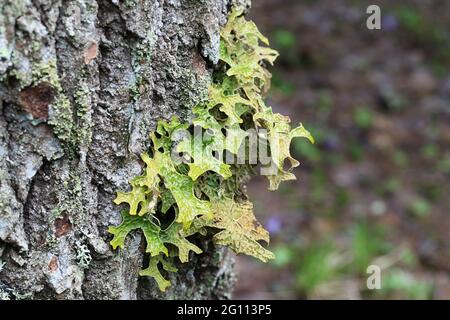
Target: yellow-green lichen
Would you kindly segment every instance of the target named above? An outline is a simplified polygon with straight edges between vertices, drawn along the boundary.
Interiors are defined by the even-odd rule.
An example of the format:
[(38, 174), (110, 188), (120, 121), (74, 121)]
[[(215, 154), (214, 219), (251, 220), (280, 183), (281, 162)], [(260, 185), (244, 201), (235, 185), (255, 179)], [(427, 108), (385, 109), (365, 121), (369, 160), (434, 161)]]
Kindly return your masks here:
[(48, 123), (53, 126), (53, 131), (58, 138), (64, 145), (67, 155), (71, 157), (75, 155), (76, 152), (89, 145), (92, 133), (90, 113), (90, 92), (88, 86), (82, 79), (78, 87), (73, 96), (73, 103), (63, 90), (58, 73), (56, 60), (53, 59), (46, 63), (40, 63), (33, 65), (32, 72), (32, 85), (36, 85), (43, 82), (49, 83), (55, 89), (56, 95), (54, 100), (50, 106)]
[(74, 124), (73, 116), (73, 112), (71, 104), (68, 98), (64, 95), (59, 94), (56, 98), (52, 104), (52, 108), (49, 119), (48, 123), (53, 126), (53, 131), (55, 134), (61, 141), (70, 143), (72, 141)]
[[(50, 84), (55, 91), (55, 99), (49, 107), (49, 116), (48, 123), (53, 126), (53, 131), (58, 138), (64, 145), (69, 155), (73, 155), (77, 147), (78, 142), (75, 136), (75, 129), (76, 127), (73, 108), (70, 100), (64, 92), (59, 77), (57, 69), (57, 64), (55, 59), (52, 59), (45, 63), (37, 63), (33, 64), (32, 69), (31, 83), (21, 81), (21, 88), (28, 86), (34, 86), (44, 82)], [(13, 75), (20, 80), (21, 77), (18, 73)]]
[[(177, 117), (167, 121), (160, 120), (155, 132), (151, 134), (152, 148), (141, 156), (146, 166), (143, 174), (130, 180), (131, 192), (119, 192), (114, 202), (118, 204), (125, 203), (129, 205), (129, 211), (122, 211), (122, 224), (108, 229), (114, 236), (111, 242), (113, 248), (124, 247), (127, 234), (136, 229), (142, 229), (147, 243), (146, 252), (150, 254), (149, 266), (139, 274), (153, 277), (163, 292), (170, 284), (160, 272), (177, 272), (171, 263), (176, 257), (182, 262), (189, 261), (189, 252), (201, 253), (201, 249), (186, 239), (194, 235), (210, 236), (217, 245), (227, 246), (237, 253), (251, 255), (265, 262), (274, 258), (273, 254), (262, 246), (261, 242), (269, 243), (269, 234), (257, 221), (253, 213), (253, 207), (241, 189), (241, 184), (251, 175), (255, 165), (247, 162), (230, 162), (223, 160), (223, 155), (229, 153), (236, 158), (242, 146), (249, 154), (249, 150), (244, 142), (248, 136), (248, 129), (268, 131), (263, 143), (270, 148), (270, 161), (262, 165), (268, 170), (269, 190), (276, 190), (280, 182), (296, 178), (290, 171), (299, 164), (289, 153), (290, 142), (295, 137), (304, 137), (313, 142), (312, 135), (301, 125), (291, 130), (290, 118), (274, 112), (264, 103), (263, 98), (268, 89), (271, 75), (265, 67), (266, 62), (272, 64), (279, 53), (267, 47), (269, 42), (258, 30), (253, 22), (245, 20), (240, 10), (234, 10), (221, 32), (220, 63), (213, 76), (214, 81), (209, 88), (208, 101), (198, 103), (192, 110), (193, 123), (182, 123)], [(285, 168), (285, 160), (289, 161), (291, 167)]]

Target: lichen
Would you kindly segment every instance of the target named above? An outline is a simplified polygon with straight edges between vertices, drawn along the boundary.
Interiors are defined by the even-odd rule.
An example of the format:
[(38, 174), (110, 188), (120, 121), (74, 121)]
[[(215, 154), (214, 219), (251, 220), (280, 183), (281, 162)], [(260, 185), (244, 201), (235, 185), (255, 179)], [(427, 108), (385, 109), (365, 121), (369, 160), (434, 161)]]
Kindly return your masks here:
[(0, 300), (4, 300), (3, 301), (7, 300), (11, 300), (10, 297), (11, 296), (7, 293), (9, 292), (7, 292), (1, 288), (0, 289)]
[(13, 291), (12, 294), (14, 296), (15, 300), (29, 300), (32, 296), (32, 294), (30, 293), (23, 293), (23, 294), (16, 291)]
[(132, 53), (132, 65), (135, 76), (135, 78), (129, 88), (130, 94), (135, 103), (136, 103), (138, 99), (144, 92), (147, 86), (146, 85), (148, 82), (148, 74), (147, 70), (143, 70), (142, 66), (143, 66), (152, 59), (152, 52), (154, 45), (156, 41), (156, 37), (153, 31), (150, 29), (145, 33), (145, 37), (137, 42), (134, 49)]
[(37, 63), (33, 65), (32, 72), (32, 78), (33, 84), (37, 84), (41, 82), (47, 82), (51, 84), (59, 93), (62, 89), (57, 71), (56, 60), (52, 59), (47, 63)]
[(64, 142), (66, 146), (69, 150), (73, 150), (76, 146), (76, 142), (73, 137), (74, 127), (73, 111), (71, 104), (69, 100), (65, 95), (59, 94), (52, 105), (51, 110), (49, 114), (49, 119), (48, 123), (53, 126), (53, 131), (60, 141)]
[[(290, 118), (274, 112), (264, 103), (263, 98), (268, 89), (271, 75), (264, 65), (274, 61), (279, 53), (268, 47), (269, 42), (258, 30), (253, 22), (245, 20), (241, 10), (233, 10), (221, 32), (220, 53), (220, 63), (213, 75), (213, 82), (209, 87), (207, 101), (199, 101), (192, 109), (193, 121), (185, 124), (175, 117), (169, 121), (159, 120), (156, 130), (151, 134), (152, 148), (140, 156), (146, 165), (143, 174), (130, 180), (131, 192), (118, 192), (115, 204), (128, 203), (129, 210), (122, 211), (122, 224), (108, 229), (114, 236), (111, 242), (113, 248), (124, 247), (127, 234), (140, 228), (147, 242), (146, 251), (150, 256), (148, 267), (141, 271), (140, 275), (153, 277), (163, 292), (171, 283), (160, 272), (176, 272), (173, 262), (175, 258), (183, 263), (187, 262), (191, 251), (198, 254), (203, 251), (192, 242), (193, 237), (211, 237), (215, 244), (227, 246), (236, 252), (253, 256), (265, 262), (275, 257), (261, 243), (269, 243), (269, 234), (257, 221), (253, 212), (253, 207), (242, 189), (242, 185), (252, 173), (258, 163), (250, 163), (239, 158), (242, 149), (246, 155), (250, 153), (250, 146), (244, 143), (249, 136), (249, 129), (266, 131), (268, 135), (259, 137), (270, 150), (269, 161), (260, 163), (266, 172), (270, 190), (275, 190), (282, 181), (296, 179), (291, 170), (299, 164), (289, 153), (289, 146), (293, 137), (304, 137), (313, 142), (313, 138), (302, 125), (291, 130)], [(225, 161), (223, 154), (231, 154), (233, 161)], [(291, 164), (286, 170), (286, 160)]]
[[(77, 147), (78, 142), (75, 136), (75, 127), (76, 127), (73, 109), (70, 101), (66, 94), (65, 94), (59, 79), (56, 60), (52, 59), (46, 63), (35, 63), (32, 67), (32, 81), (31, 86), (33, 86), (43, 82), (49, 83), (56, 92), (55, 98), (49, 109), (49, 116), (48, 123), (53, 126), (53, 131), (60, 141), (64, 144), (67, 154), (71, 156), (73, 155)], [(21, 87), (25, 86), (26, 84), (22, 82)]]
[[(13, 68), (8, 72), (8, 76), (18, 79), (18, 88), (22, 90), (27, 87), (37, 86), (45, 82), (55, 90), (55, 97), (49, 107), (49, 114), (48, 123), (53, 126), (53, 131), (58, 139), (61, 141), (68, 156), (72, 157), (78, 152), (85, 152), (91, 140), (92, 132), (92, 127), (90, 104), (90, 91), (85, 81), (81, 79), (72, 101), (64, 90), (60, 81), (57, 68), (57, 63), (55, 59), (48, 60), (50, 61), (33, 63), (31, 67), (31, 75), (17, 68)], [(14, 65), (19, 65), (20, 57), (15, 55), (13, 58)]]
[(82, 158), (82, 161), (84, 161), (86, 156), (87, 150), (91, 142), (92, 138), (92, 118), (90, 96), (90, 91), (87, 84), (82, 81), (79, 86), (78, 90), (75, 92), (74, 97), (76, 107), (77, 125), (74, 134), (75, 135), (74, 139), (78, 148), (80, 154)]
[(124, 1), (125, 6), (129, 7), (133, 7), (137, 5), (138, 1), (136, 0), (125, 0), (125, 3)]
[(82, 196), (82, 187), (80, 178), (78, 172), (74, 169), (69, 169), (68, 175), (64, 177), (61, 183), (64, 191), (59, 194), (58, 203), (56, 207), (52, 210), (53, 218), (56, 219), (62, 217), (62, 213), (70, 210), (73, 208), (82, 208), (81, 200)]
[[(62, 179), (57, 182), (61, 188), (57, 195), (57, 202), (54, 208), (51, 209), (51, 213), (48, 217), (49, 225), (54, 225), (57, 219), (62, 219), (67, 213), (68, 217), (68, 222), (76, 226), (81, 224), (80, 217), (82, 217), (84, 208), (83, 199), (83, 188), (80, 176), (81, 173), (75, 168), (71, 167), (67, 169), (67, 173), (62, 175)], [(48, 247), (52, 247), (58, 244), (57, 238), (53, 230), (49, 230), (46, 236), (46, 240), (45, 242)]]
[(83, 269), (87, 269), (92, 261), (92, 257), (89, 249), (86, 244), (78, 243), (76, 243), (76, 256), (78, 265)]

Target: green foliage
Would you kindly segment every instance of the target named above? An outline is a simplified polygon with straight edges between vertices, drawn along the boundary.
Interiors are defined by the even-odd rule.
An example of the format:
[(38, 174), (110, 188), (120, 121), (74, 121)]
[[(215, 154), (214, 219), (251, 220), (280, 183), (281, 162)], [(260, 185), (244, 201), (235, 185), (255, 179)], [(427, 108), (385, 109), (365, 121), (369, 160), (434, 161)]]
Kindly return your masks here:
[[(417, 274), (411, 272), (418, 262), (418, 258), (410, 247), (406, 246), (392, 247), (387, 238), (388, 233), (385, 225), (370, 221), (362, 220), (351, 226), (350, 251), (347, 250), (347, 244), (341, 241), (331, 241), (328, 235), (325, 240), (316, 239), (302, 244), (302, 239), (295, 241), (295, 245), (289, 245), (281, 244), (275, 248), (276, 258), (273, 263), (277, 268), (289, 270), (295, 274), (295, 286), (299, 293), (309, 298), (324, 298), (323, 293), (328, 297), (335, 292), (341, 296), (342, 292), (335, 291), (347, 287), (345, 282), (349, 280), (362, 284), (358, 289), (359, 293), (365, 298), (375, 298), (426, 299), (430, 297), (433, 288), (433, 284), (428, 277), (417, 278)], [(367, 267), (372, 264), (379, 265), (382, 269), (382, 290), (367, 290), (365, 285), (367, 278)]]
[(292, 96), (295, 92), (296, 88), (295, 85), (290, 82), (285, 80), (280, 74), (275, 72), (273, 75), (272, 82), (272, 86), (274, 90), (287, 97)]
[(430, 203), (426, 200), (422, 198), (417, 198), (419, 199), (415, 199), (411, 204), (409, 209), (408, 207), (409, 212), (416, 216), (420, 218), (422, 217), (426, 217), (428, 214), (431, 208), (430, 207)]
[[(301, 125), (291, 130), (289, 118), (274, 112), (265, 104), (263, 98), (269, 88), (271, 75), (265, 67), (265, 63), (272, 64), (279, 53), (259, 43), (269, 45), (268, 41), (258, 30), (253, 22), (245, 20), (241, 11), (234, 10), (221, 32), (220, 55), (220, 64), (213, 76), (215, 82), (210, 85), (208, 102), (196, 105), (192, 110), (194, 116), (192, 124), (182, 123), (177, 117), (167, 121), (159, 121), (155, 132), (151, 134), (152, 148), (141, 156), (145, 166), (144, 173), (130, 180), (131, 192), (119, 192), (114, 202), (118, 204), (126, 203), (130, 209), (122, 212), (122, 223), (108, 229), (114, 236), (111, 242), (113, 248), (124, 248), (127, 235), (134, 230), (141, 230), (147, 242), (146, 252), (150, 255), (149, 266), (139, 274), (153, 277), (162, 291), (170, 285), (161, 272), (177, 272), (172, 263), (176, 257), (183, 263), (188, 261), (190, 251), (200, 254), (202, 250), (187, 239), (211, 234), (215, 244), (227, 246), (237, 253), (251, 255), (265, 262), (274, 258), (273, 254), (262, 246), (262, 242), (269, 243), (269, 234), (257, 221), (253, 213), (253, 206), (248, 200), (241, 187), (243, 181), (252, 174), (252, 166), (248, 164), (226, 163), (218, 156), (227, 152), (236, 156), (248, 134), (244, 129), (266, 129), (268, 134), (264, 141), (270, 148), (270, 163), (265, 163), (266, 167), (275, 168), (268, 177), (270, 190), (275, 190), (282, 181), (296, 179), (291, 170), (299, 164), (289, 153), (290, 141), (296, 137), (303, 137), (313, 142), (311, 134)], [(190, 159), (189, 163), (183, 163), (182, 159)], [(179, 159), (174, 158), (174, 153), (180, 155)], [(286, 169), (286, 159), (290, 164)], [(175, 217), (171, 217), (170, 212), (175, 213)]]
[(290, 247), (284, 245), (280, 245), (274, 249), (275, 252), (275, 256), (274, 265), (278, 267), (283, 267), (287, 266), (292, 262), (293, 258), (293, 249), (292, 251)]
[(369, 108), (365, 107), (359, 107), (354, 113), (354, 118), (356, 125), (362, 129), (367, 129), (372, 125), (374, 116), (372, 111)]
[(426, 49), (429, 56), (427, 60), (431, 68), (438, 77), (443, 77), (448, 74), (448, 65), (449, 57), (448, 53), (450, 48), (450, 40), (446, 25), (437, 23), (434, 19), (430, 19), (419, 9), (412, 5), (402, 5), (397, 6), (394, 12), (398, 19), (400, 26), (405, 32), (407, 38), (419, 47)]
[(347, 146), (350, 157), (353, 161), (360, 161), (362, 160), (364, 156), (364, 152), (363, 147), (359, 141), (355, 139), (349, 141), (348, 146)]
[(431, 144), (426, 144), (421, 150), (421, 154), (427, 159), (432, 160), (438, 157), (439, 155), (439, 149), (437, 145), (433, 144), (429, 143)]
[(391, 298), (396, 298), (396, 295), (410, 299), (415, 299), (422, 300), (431, 298), (433, 290), (433, 283), (425, 279), (418, 279), (412, 274), (406, 271), (401, 269), (396, 268), (387, 273), (387, 274), (383, 279), (382, 284), (383, 292)]
[(409, 31), (415, 33), (420, 33), (425, 23), (424, 17), (420, 14), (420, 12), (410, 7), (405, 6), (400, 8), (397, 11), (397, 16), (400, 21), (401, 24)]
[(330, 242), (325, 242), (310, 247), (304, 250), (301, 254), (301, 258), (298, 263), (299, 266), (297, 272), (296, 278), (297, 286), (308, 293), (315, 289), (319, 285), (331, 279), (337, 273), (338, 269), (334, 246)]
[(362, 274), (366, 271), (367, 266), (371, 264), (372, 260), (384, 252), (385, 244), (382, 239), (382, 231), (380, 228), (376, 228), (370, 227), (367, 222), (362, 222), (357, 224), (353, 227), (352, 234), (352, 241), (353, 267), (356, 268), (356, 271)]
[(287, 30), (279, 29), (274, 34), (275, 46), (281, 49), (290, 49), (294, 47), (296, 42), (296, 38), (294, 34), (291, 32)]

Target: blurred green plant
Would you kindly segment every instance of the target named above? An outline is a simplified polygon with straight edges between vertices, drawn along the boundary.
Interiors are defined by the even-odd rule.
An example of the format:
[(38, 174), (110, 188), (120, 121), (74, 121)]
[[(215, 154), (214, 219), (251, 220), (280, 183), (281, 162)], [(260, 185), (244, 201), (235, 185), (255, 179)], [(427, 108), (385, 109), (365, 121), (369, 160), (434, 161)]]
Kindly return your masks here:
[(288, 66), (296, 66), (300, 65), (301, 61), (301, 57), (296, 50), (296, 40), (297, 38), (291, 31), (283, 29), (278, 29), (273, 32), (272, 37), (272, 43), (275, 49), (281, 53), (280, 62)]
[(439, 171), (445, 174), (450, 174), (450, 154), (445, 155), (447, 156), (441, 157), (443, 158), (438, 161), (437, 167)]
[(286, 49), (291, 49), (295, 46), (296, 42), (296, 36), (291, 32), (287, 30), (283, 29), (279, 29), (275, 31), (273, 35), (273, 39), (274, 47), (281, 49), (281, 50)]
[(328, 114), (331, 110), (333, 103), (332, 97), (329, 91), (325, 90), (320, 90), (317, 97), (317, 107), (319, 112)]
[(359, 128), (364, 129), (368, 129), (372, 124), (374, 119), (374, 115), (373, 111), (369, 108), (365, 106), (362, 106), (357, 108), (354, 112), (353, 117), (356, 124)]
[(406, 30), (415, 34), (420, 34), (423, 29), (425, 24), (425, 20), (419, 11), (409, 6), (403, 6), (398, 8), (396, 12), (397, 17), (400, 23)]
[(335, 192), (335, 205), (336, 211), (340, 211), (350, 203), (351, 199), (351, 197), (348, 191), (344, 188), (337, 186)]
[(418, 198), (413, 201), (408, 209), (409, 212), (415, 216), (421, 218), (428, 216), (429, 210), (430, 212), (431, 207), (430, 203), (425, 199), (421, 198)]
[(408, 163), (408, 156), (404, 151), (400, 150), (396, 150), (393, 154), (393, 158), (394, 164), (400, 167), (405, 167)]
[(310, 162), (312, 163), (316, 163), (320, 161), (321, 159), (321, 152), (317, 144), (312, 145), (311, 143), (310, 145), (297, 141), (299, 140), (295, 140), (293, 146), (294, 151), (293, 149), (295, 155), (301, 155)]
[(438, 183), (428, 182), (430, 183), (424, 183), (419, 186), (420, 195), (421, 193), (427, 201), (433, 202), (437, 201), (442, 197), (443, 191), (441, 185)]
[(439, 154), (439, 149), (437, 145), (432, 143), (429, 143), (422, 147), (421, 152), (422, 156), (427, 159), (430, 160), (437, 158)]
[[(316, 239), (302, 245), (292, 245), (280, 244), (274, 250), (277, 258), (271, 263), (278, 269), (283, 268), (293, 269), (295, 276), (295, 287), (301, 297), (314, 297), (320, 287), (340, 283), (345, 286), (345, 279), (352, 279), (360, 284), (359, 289), (361, 296), (365, 298), (377, 298), (424, 299), (430, 298), (433, 291), (433, 283), (426, 279), (418, 280), (417, 275), (408, 270), (417, 268), (418, 259), (413, 250), (408, 246), (391, 247), (386, 238), (387, 230), (385, 225), (373, 221), (364, 220), (354, 223), (350, 228), (350, 247), (346, 242), (333, 242), (328, 239), (336, 239), (338, 230), (328, 234), (325, 239), (320, 240)], [(367, 290), (366, 286), (367, 274), (367, 267), (372, 264), (380, 265), (382, 269), (382, 283), (381, 290)], [(350, 252), (346, 251), (349, 246)]]
[(380, 195), (384, 196), (388, 196), (392, 195), (398, 191), (402, 186), (402, 182), (396, 177), (389, 177), (387, 180), (383, 181), (381, 185), (377, 187), (380, 187)]
[(357, 162), (362, 160), (364, 156), (364, 148), (361, 142), (355, 139), (351, 139), (353, 140), (350, 140), (347, 146), (348, 152), (351, 160), (355, 161)]
[(397, 17), (404, 30), (411, 35), (411, 40), (418, 46), (427, 52), (430, 57), (428, 60), (432, 70), (438, 76), (444, 76), (448, 73), (450, 57), (450, 41), (447, 26), (437, 23), (427, 17), (417, 8), (411, 5), (401, 5), (394, 9), (394, 13)]
[(274, 249), (275, 259), (272, 263), (277, 267), (285, 267), (289, 265), (292, 262), (293, 258), (293, 251), (289, 246), (283, 245), (279, 245)]
[(279, 92), (280, 93), (284, 96), (288, 97), (293, 95), (295, 92), (295, 86), (291, 83), (286, 80), (284, 76), (280, 75), (280, 73), (276, 71), (274, 71), (272, 77), (272, 87), (271, 91)]
[(334, 245), (331, 242), (325, 241), (324, 242), (315, 244), (302, 250), (299, 255), (300, 258), (296, 261), (296, 283), (299, 290), (305, 292), (306, 294), (310, 293), (318, 286), (323, 283), (336, 277), (339, 267), (339, 262), (336, 258), (336, 254)]
[(376, 293), (385, 297), (405, 299), (420, 299), (418, 300), (429, 299), (432, 297), (433, 289), (433, 283), (427, 280), (418, 280), (415, 275), (408, 272), (402, 269), (395, 268), (386, 273), (382, 278), (382, 290)]
[(352, 239), (351, 248), (353, 257), (353, 261), (350, 268), (361, 274), (365, 273), (367, 268), (376, 257), (386, 252), (387, 246), (383, 239), (384, 230), (382, 226), (371, 227), (366, 221), (360, 222), (352, 226)]

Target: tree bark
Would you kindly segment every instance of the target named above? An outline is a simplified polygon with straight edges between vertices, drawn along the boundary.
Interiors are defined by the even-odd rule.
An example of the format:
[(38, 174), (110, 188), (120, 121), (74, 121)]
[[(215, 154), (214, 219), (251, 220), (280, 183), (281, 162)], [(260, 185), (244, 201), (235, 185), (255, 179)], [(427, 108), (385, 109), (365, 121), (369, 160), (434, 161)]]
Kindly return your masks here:
[(191, 107), (206, 97), (212, 71), (218, 60), (220, 26), (224, 24), (232, 1), (226, 0), (2, 0), (0, 11), (0, 288), (0, 298), (55, 299), (83, 299), (228, 298), (234, 283), (233, 259), (227, 249), (214, 247), (208, 240), (201, 244), (207, 253), (192, 258), (191, 262), (178, 265), (178, 273), (169, 277), (173, 285), (162, 294), (152, 279), (138, 277), (138, 271), (146, 263), (142, 236), (138, 233), (128, 237), (126, 249), (113, 251), (109, 244), (108, 226), (118, 224), (120, 220), (119, 207), (112, 203), (117, 190), (127, 190), (129, 179), (142, 171), (139, 155), (149, 147), (149, 135), (158, 120), (176, 115), (185, 120), (189, 119)]

